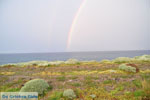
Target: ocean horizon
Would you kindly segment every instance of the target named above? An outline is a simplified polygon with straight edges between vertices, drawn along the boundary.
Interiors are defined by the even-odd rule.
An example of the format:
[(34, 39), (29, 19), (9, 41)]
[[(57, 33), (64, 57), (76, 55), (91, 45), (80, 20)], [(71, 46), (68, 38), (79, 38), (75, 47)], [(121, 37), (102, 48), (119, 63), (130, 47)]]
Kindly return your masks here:
[(15, 63), (25, 62), (32, 61), (55, 61), (59, 60), (63, 61), (73, 58), (73, 59), (77, 59), (82, 61), (86, 61), (93, 60), (100, 61), (104, 59), (106, 59), (110, 60), (114, 59), (118, 57), (132, 57), (144, 55), (148, 55), (150, 54), (150, 50), (132, 50), (128, 51), (90, 51), (82, 52), (84, 51), (80, 52), (61, 52), (45, 53), (10, 53), (0, 54), (0, 65), (4, 64)]

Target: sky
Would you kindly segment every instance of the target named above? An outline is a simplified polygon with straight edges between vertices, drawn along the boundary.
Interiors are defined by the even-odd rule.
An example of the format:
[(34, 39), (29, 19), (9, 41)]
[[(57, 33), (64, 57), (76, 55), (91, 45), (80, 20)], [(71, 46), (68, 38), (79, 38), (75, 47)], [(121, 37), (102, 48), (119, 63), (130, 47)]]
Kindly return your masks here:
[(0, 53), (19, 53), (42, 52), (61, 52), (84, 51), (98, 51), (133, 50), (150, 50), (150, 0), (0, 0)]

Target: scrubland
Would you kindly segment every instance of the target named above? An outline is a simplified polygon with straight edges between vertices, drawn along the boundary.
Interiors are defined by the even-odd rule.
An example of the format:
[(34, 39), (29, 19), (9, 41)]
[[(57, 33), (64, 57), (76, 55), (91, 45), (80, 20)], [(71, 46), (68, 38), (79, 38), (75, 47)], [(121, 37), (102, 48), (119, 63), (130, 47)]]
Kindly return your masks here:
[[(144, 56), (139, 56), (132, 58), (124, 57), (120, 57), (113, 60), (91, 61), (79, 61), (75, 59), (70, 59), (66, 61), (55, 61), (51, 62), (45, 61), (35, 61), (13, 64), (0, 65), (0, 92), (18, 92), (23, 90), (27, 92), (40, 92), (39, 100), (150, 100), (150, 55), (142, 55)], [(38, 85), (35, 87), (44, 87), (42, 90), (38, 89), (30, 89), (30, 86), (35, 86), (33, 85)], [(38, 84), (34, 84), (31, 82), (36, 80), (40, 80)], [(27, 82), (30, 85), (27, 88)], [(40, 81), (43, 82), (41, 85)]]

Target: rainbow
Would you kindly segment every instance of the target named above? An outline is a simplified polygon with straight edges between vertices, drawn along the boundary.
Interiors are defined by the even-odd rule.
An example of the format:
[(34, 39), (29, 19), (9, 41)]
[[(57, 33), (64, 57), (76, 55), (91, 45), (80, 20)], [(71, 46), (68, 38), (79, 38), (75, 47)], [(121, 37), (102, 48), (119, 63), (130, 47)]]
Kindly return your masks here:
[(86, 2), (86, 0), (82, 0), (82, 1), (79, 8), (76, 13), (74, 18), (73, 19), (72, 24), (70, 30), (68, 34), (67, 46), (67, 50), (68, 52), (71, 44), (71, 43), (73, 32), (77, 21), (82, 10), (83, 9)]

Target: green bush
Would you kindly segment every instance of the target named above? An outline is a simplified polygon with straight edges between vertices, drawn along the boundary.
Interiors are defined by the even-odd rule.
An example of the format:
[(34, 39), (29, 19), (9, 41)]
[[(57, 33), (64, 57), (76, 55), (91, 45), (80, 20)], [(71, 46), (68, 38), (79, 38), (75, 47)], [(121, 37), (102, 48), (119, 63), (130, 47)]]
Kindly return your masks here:
[(143, 56), (139, 56), (133, 57), (137, 60), (146, 61), (150, 61), (150, 55), (144, 55)]
[(65, 81), (66, 79), (66, 77), (65, 76), (62, 76), (55, 78), (59, 81)]
[(56, 91), (53, 93), (52, 94), (48, 100), (60, 100), (63, 96), (63, 92)]
[(57, 65), (55, 66), (60, 65), (66, 63), (63, 61), (52, 61), (54, 62), (49, 62), (50, 65)]
[(140, 90), (138, 90), (134, 92), (134, 96), (136, 97), (143, 96), (144, 95), (144, 91)]
[(65, 60), (65, 64), (79, 64), (80, 62), (76, 59), (70, 59), (66, 61)]
[(5, 91), (7, 92), (16, 92), (20, 91), (20, 88), (11, 88), (7, 90)]
[(134, 80), (132, 81), (134, 85), (138, 88), (141, 88), (142, 86), (142, 84), (140, 80)]
[(15, 64), (18, 66), (31, 66), (36, 65), (45, 64), (49, 62), (47, 61), (31, 61), (27, 62), (24, 62)]
[(31, 80), (26, 83), (25, 84), (21, 89), (20, 92), (38, 92), (39, 95), (43, 95), (45, 91), (46, 91), (51, 88), (48, 84), (47, 82), (46, 82), (42, 79), (33, 79), (35, 80)]
[(12, 64), (14, 63), (10, 64), (12, 63), (8, 64), (0, 65), (0, 67), (4, 67), (11, 66), (16, 66), (16, 64)]
[[(150, 96), (150, 80), (145, 80), (143, 81), (142, 82), (142, 87), (144, 92), (145, 100), (148, 100), (149, 100)], [(146, 98), (147, 98), (148, 99), (146, 99)]]
[(132, 58), (124, 57), (119, 57), (117, 58), (113, 60), (111, 60), (115, 63), (120, 63), (118, 64), (129, 62), (133, 59)]
[(76, 96), (76, 95), (72, 89), (68, 89), (63, 92), (63, 97), (67, 98), (65, 99), (70, 99), (71, 100), (77, 97)]
[(113, 62), (109, 60), (105, 59), (103, 60), (101, 60), (100, 63), (111, 64), (113, 64)]
[(119, 69), (127, 72), (131, 72), (136, 73), (136, 68), (134, 67), (128, 66), (125, 64), (121, 64), (119, 67)]

